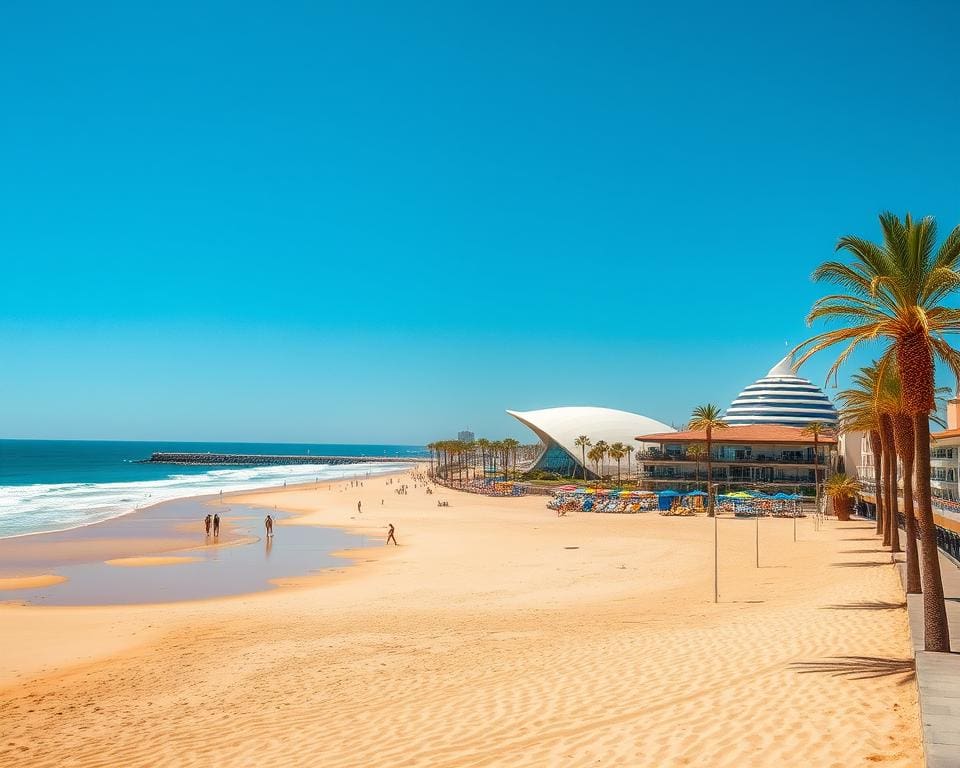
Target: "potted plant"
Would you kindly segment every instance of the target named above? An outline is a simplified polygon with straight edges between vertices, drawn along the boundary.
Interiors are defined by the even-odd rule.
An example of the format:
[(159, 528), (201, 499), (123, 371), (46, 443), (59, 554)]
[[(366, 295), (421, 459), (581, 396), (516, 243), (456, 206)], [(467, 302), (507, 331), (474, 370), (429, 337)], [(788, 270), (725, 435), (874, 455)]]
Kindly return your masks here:
[(849, 521), (853, 508), (853, 501), (860, 489), (859, 482), (842, 473), (836, 473), (825, 483), (825, 492), (832, 499), (834, 512), (838, 520)]

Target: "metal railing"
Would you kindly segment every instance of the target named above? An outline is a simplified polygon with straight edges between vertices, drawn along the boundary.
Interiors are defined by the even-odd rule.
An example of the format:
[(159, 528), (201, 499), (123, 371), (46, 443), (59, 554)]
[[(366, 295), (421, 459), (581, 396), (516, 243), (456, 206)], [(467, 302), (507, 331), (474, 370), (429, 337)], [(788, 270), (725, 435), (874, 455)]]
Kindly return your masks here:
[[(960, 534), (951, 530), (935, 524), (936, 539), (938, 548), (954, 562), (960, 565)], [(865, 502), (857, 506), (857, 514), (867, 519), (876, 520), (876, 506)], [(898, 512), (897, 519), (898, 527), (905, 531), (905, 516)], [(919, 538), (919, 527), (916, 532)]]
[[(826, 457), (821, 456), (819, 462), (814, 461), (812, 457), (756, 456), (734, 457), (716, 455), (710, 459), (715, 463), (726, 463), (773, 464), (808, 465), (812, 468), (817, 463), (822, 467), (828, 466)], [(673, 454), (656, 452), (636, 454), (636, 460), (644, 462), (683, 462), (696, 463), (698, 460), (686, 454)], [(705, 456), (698, 459), (702, 465), (707, 461)]]

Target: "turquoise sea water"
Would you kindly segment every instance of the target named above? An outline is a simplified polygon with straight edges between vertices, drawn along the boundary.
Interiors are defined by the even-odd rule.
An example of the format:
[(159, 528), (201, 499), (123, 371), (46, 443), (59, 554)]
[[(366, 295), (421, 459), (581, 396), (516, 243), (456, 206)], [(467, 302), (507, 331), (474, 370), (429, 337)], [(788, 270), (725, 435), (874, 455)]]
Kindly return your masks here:
[[(381, 474), (397, 470), (408, 460), (430, 455), (420, 446), (320, 444), (230, 443), (0, 440), (0, 537), (72, 528), (128, 513), (136, 508), (174, 498), (302, 482), (331, 480), (359, 474)], [(314, 465), (199, 467), (136, 463), (156, 451), (300, 455), (335, 455), (396, 457), (397, 463), (328, 466)]]

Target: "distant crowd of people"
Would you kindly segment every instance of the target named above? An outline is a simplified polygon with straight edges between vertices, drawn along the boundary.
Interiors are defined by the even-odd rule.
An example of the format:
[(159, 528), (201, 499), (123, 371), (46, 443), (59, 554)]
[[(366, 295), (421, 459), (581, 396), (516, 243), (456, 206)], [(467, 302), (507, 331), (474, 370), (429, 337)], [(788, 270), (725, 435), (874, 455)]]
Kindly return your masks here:
[[(219, 512), (205, 515), (204, 522), (206, 537), (220, 538), (221, 517)], [(429, 484), (429, 478), (422, 472), (411, 472), (413, 489), (424, 488), (427, 495), (433, 495), (433, 490)], [(384, 483), (389, 486), (395, 486), (393, 490), (398, 495), (408, 495), (412, 485), (406, 483), (396, 483), (397, 478), (390, 477)], [(272, 514), (267, 514), (264, 520), (265, 531), (268, 542), (274, 537), (274, 529), (275, 521)], [(399, 546), (396, 536), (396, 529), (392, 523), (388, 523), (385, 544)], [(351, 488), (363, 488), (363, 480), (351, 480), (339, 490), (347, 490)], [(363, 501), (358, 499), (357, 504), (357, 513), (362, 515), (363, 507)], [(450, 502), (437, 502), (441, 506), (448, 506)], [(319, 477), (315, 480), (317, 489), (319, 489)], [(221, 504), (223, 497), (223, 490), (219, 493)], [(327, 485), (328, 490), (333, 490), (333, 485)], [(382, 507), (385, 499), (381, 499)]]

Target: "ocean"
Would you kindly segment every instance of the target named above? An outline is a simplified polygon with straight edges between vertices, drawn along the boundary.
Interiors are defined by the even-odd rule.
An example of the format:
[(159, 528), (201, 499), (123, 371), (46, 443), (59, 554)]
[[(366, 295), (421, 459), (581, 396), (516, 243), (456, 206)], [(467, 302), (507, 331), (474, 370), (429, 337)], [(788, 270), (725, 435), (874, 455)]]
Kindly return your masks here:
[[(46, 531), (65, 530), (123, 515), (140, 507), (175, 498), (313, 481), (328, 481), (359, 474), (384, 474), (404, 467), (404, 460), (427, 457), (430, 453), (422, 446), (318, 444), (76, 441), (0, 440), (0, 538)], [(334, 455), (396, 457), (397, 463), (340, 465), (230, 466), (185, 466), (136, 463), (159, 451), (245, 454)]]

